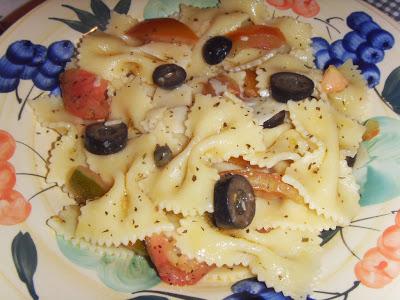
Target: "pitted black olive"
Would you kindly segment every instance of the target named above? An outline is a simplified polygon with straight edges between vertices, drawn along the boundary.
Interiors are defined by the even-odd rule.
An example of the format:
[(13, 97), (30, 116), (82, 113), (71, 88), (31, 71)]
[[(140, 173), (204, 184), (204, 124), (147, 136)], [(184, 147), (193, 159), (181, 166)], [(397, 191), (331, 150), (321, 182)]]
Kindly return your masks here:
[(154, 83), (161, 88), (171, 90), (177, 88), (185, 82), (187, 75), (185, 70), (181, 67), (175, 64), (164, 64), (157, 67), (154, 71), (152, 77)]
[(154, 160), (157, 167), (163, 167), (169, 163), (172, 159), (172, 157), (173, 155), (171, 150), (168, 145), (161, 146), (157, 144), (157, 145), (154, 152)]
[(207, 64), (211, 65), (215, 65), (221, 63), (229, 53), (231, 51), (232, 47), (232, 41), (226, 37), (222, 36), (216, 36), (211, 38), (204, 44), (203, 49), (203, 57)]
[(255, 195), (252, 186), (246, 178), (240, 175), (234, 174), (236, 175), (227, 175), (223, 177), (215, 184), (214, 191), (214, 210), (213, 217), (215, 225), (220, 228), (231, 229), (239, 229), (246, 228), (253, 220), (255, 213)]
[(285, 110), (283, 110), (274, 115), (263, 123), (263, 128), (272, 128), (276, 127), (280, 125), (284, 122), (286, 114)]
[(84, 145), (87, 150), (91, 153), (98, 155), (106, 155), (116, 153), (122, 150), (126, 146), (128, 134), (128, 130), (126, 124), (122, 122), (114, 122), (99, 122), (88, 125), (85, 130), (85, 140)]
[(289, 72), (279, 72), (281, 73), (276, 73), (271, 76), (270, 80), (271, 94), (274, 99), (279, 102), (285, 103), (290, 100), (297, 101), (302, 100), (311, 96), (314, 90), (314, 85), (313, 81), (309, 78), (303, 75), (295, 73)]
[(356, 154), (354, 157), (348, 156), (346, 158), (347, 165), (350, 167), (354, 167), (354, 165), (356, 161)]

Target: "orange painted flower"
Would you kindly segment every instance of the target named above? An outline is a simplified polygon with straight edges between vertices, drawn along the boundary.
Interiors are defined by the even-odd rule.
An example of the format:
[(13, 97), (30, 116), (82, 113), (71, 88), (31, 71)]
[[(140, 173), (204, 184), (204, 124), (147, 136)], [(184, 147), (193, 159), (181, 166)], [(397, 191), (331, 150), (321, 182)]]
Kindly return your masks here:
[(380, 271), (374, 271), (368, 270), (364, 268), (362, 262), (358, 262), (355, 267), (355, 272), (356, 276), (361, 283), (366, 286), (372, 288), (381, 288), (390, 283), (392, 280), (391, 278)]
[(14, 190), (13, 190), (0, 194), (0, 225), (13, 225), (18, 224), (26, 220), (30, 214), (31, 210), (31, 204), (24, 198), (22, 194)]
[(30, 215), (31, 209), (31, 204), (25, 199), (23, 195), (13, 189), (16, 183), (16, 175), (14, 167), (8, 160), (12, 157), (15, 152), (16, 146), (16, 140), (7, 132), (0, 129), (0, 225), (13, 225), (18, 224), (26, 220), (26, 218)]
[(320, 7), (316, 0), (294, 0), (293, 6), (292, 9), (295, 13), (304, 17), (309, 18), (316, 16), (320, 11)]
[(273, 6), (278, 9), (283, 10), (292, 9), (294, 13), (309, 18), (316, 16), (320, 11), (320, 7), (316, 0), (266, 0), (267, 3)]
[(267, 3), (277, 8), (282, 10), (286, 10), (292, 8), (293, 4), (293, 0), (266, 0)]
[(386, 229), (378, 241), (378, 247), (381, 253), (387, 257), (393, 260), (399, 261), (400, 263), (400, 229), (397, 225), (393, 225)]
[(12, 189), (15, 185), (16, 181), (16, 177), (15, 170), (12, 164), (6, 161), (0, 161), (0, 192), (4, 191), (8, 191)]
[(0, 129), (0, 161), (6, 161), (10, 159), (13, 155), (15, 151), (16, 147), (16, 143), (13, 137), (6, 131)]
[(356, 264), (355, 269), (355, 275), (361, 283), (370, 288), (381, 288), (388, 284), (396, 277), (400, 274), (400, 229), (399, 225), (400, 221), (400, 213), (398, 212), (396, 216), (396, 224), (387, 228), (379, 238), (377, 247), (372, 248), (365, 253), (361, 261)]

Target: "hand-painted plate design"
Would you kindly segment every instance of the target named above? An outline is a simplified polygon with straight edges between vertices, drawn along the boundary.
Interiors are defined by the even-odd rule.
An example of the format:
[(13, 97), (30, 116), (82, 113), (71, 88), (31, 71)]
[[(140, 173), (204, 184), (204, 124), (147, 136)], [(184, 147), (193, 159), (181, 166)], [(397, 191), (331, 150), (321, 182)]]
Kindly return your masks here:
[[(35, 118), (26, 103), (37, 98), (43, 93), (60, 94), (58, 76), (73, 55), (79, 36), (95, 27), (104, 30), (113, 11), (120, 14), (130, 13), (139, 18), (165, 17), (178, 12), (181, 3), (204, 8), (218, 5), (218, 0), (190, 0), (108, 1), (96, 0), (63, 2), (58, 0), (47, 2), (26, 16), (1, 37), (0, 58), (0, 235), (3, 251), (0, 284), (0, 297), (10, 299), (174, 299), (289, 299), (254, 278), (242, 280), (229, 287), (174, 289), (163, 284), (145, 257), (126, 253), (105, 253), (89, 245), (67, 241), (58, 235), (55, 239), (44, 221), (66, 204), (53, 201), (59, 192), (54, 185), (46, 183), (46, 155), (55, 134), (35, 124)], [(367, 128), (354, 170), (361, 188), (361, 213), (349, 226), (321, 232), (322, 244), (325, 251), (320, 286), (316, 287), (309, 299), (397, 299), (400, 283), (397, 277), (400, 273), (400, 197), (400, 187), (397, 177), (400, 172), (400, 122), (396, 114), (400, 112), (400, 66), (396, 65), (400, 52), (394, 45), (400, 41), (400, 33), (397, 24), (360, 1), (297, 0), (293, 1), (265, 0), (275, 16), (292, 15), (312, 23), (315, 29), (313, 43), (316, 67), (323, 69), (331, 64), (339, 66), (349, 59), (358, 65), (371, 90), (370, 96), (374, 99), (374, 113), (366, 123)]]

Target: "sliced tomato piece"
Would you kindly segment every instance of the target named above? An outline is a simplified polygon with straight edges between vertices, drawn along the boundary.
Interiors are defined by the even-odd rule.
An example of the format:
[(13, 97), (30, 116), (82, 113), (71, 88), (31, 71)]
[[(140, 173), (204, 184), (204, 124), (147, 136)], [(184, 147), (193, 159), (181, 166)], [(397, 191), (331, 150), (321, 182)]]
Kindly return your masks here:
[(12, 135), (6, 131), (0, 129), (0, 161), (6, 161), (10, 159), (13, 155), (15, 151), (16, 147), (16, 142)]
[(127, 35), (131, 37), (139, 40), (145, 43), (154, 42), (177, 43), (182, 43), (191, 45), (195, 44), (198, 40), (197, 36), (188, 26), (181, 22), (175, 19), (171, 18), (156, 18), (154, 19), (145, 20), (135, 25), (126, 32)]
[(181, 286), (188, 285), (192, 285), (199, 281), (201, 278), (214, 268), (204, 263), (200, 263), (192, 259), (188, 259), (184, 254), (183, 256), (175, 246), (175, 241), (168, 239), (164, 234), (158, 234), (150, 237), (146, 238), (146, 248), (149, 255), (156, 268), (161, 279), (168, 284)]
[(16, 175), (15, 170), (12, 164), (6, 161), (0, 161), (0, 192), (3, 191), (11, 190), (15, 185), (16, 181)]
[(320, 11), (320, 7), (316, 0), (294, 0), (292, 8), (295, 13), (304, 17), (308, 18), (316, 16)]
[(257, 76), (256, 72), (252, 70), (246, 70), (246, 73), (244, 85), (244, 89), (243, 93), (245, 97), (249, 98), (253, 98), (258, 97), (258, 92), (257, 83), (257, 79), (256, 81)]
[(69, 69), (61, 75), (60, 80), (63, 99), (65, 109), (70, 113), (85, 120), (93, 120), (106, 119), (110, 112), (110, 105), (107, 99), (107, 90), (108, 82), (105, 80), (98, 77), (97, 75), (82, 69)]
[(13, 225), (18, 224), (26, 220), (26, 218), (30, 215), (31, 209), (31, 205), (23, 196), (23, 195), (16, 191), (12, 190), (0, 193), (0, 225)]
[(324, 73), (323, 78), (321, 82), (321, 85), (323, 89), (326, 93), (334, 93), (343, 91), (349, 84), (349, 82), (334, 65), (330, 65), (326, 71)]
[(281, 10), (286, 10), (292, 7), (293, 3), (293, 0), (266, 0), (267, 3)]
[(278, 48), (282, 46), (287, 42), (282, 32), (278, 28), (264, 25), (249, 25), (240, 28), (235, 31), (228, 33), (227, 36), (232, 40), (233, 46), (236, 50), (247, 48), (255, 48), (267, 50), (270, 50)]
[(274, 173), (266, 173), (259, 170), (253, 169), (242, 169), (238, 170), (232, 170), (221, 172), (220, 175), (229, 174), (238, 174), (243, 176), (248, 179), (254, 190), (257, 196), (263, 198), (268, 199), (272, 197), (283, 197), (289, 199), (298, 203), (304, 203), (303, 199), (295, 188), (290, 185), (283, 182), (281, 175)]
[(363, 140), (366, 141), (372, 140), (372, 139), (380, 134), (380, 126), (377, 120), (368, 120), (365, 125), (366, 125), (366, 130), (363, 135)]
[(239, 166), (243, 168), (250, 168), (254, 170), (266, 170), (266, 168), (262, 168), (256, 165), (251, 165), (249, 161), (246, 160), (241, 156), (237, 157), (232, 157), (227, 161), (230, 163)]
[(272, 228), (260, 228), (262, 229), (257, 229), (257, 232), (262, 233), (268, 233), (272, 230), (274, 229)]
[(220, 74), (216, 76), (211, 78), (207, 82), (203, 84), (203, 89), (202, 93), (205, 95), (210, 94), (214, 96), (220, 95), (226, 90), (238, 97), (240, 97), (240, 88), (238, 84), (231, 78), (228, 76), (224, 74)]

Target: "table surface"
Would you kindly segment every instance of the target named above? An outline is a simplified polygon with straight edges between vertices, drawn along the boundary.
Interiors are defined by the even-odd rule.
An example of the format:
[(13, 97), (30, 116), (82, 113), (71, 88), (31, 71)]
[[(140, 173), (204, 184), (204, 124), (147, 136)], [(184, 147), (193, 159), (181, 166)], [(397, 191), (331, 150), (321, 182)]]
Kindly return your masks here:
[[(0, 34), (5, 31), (8, 27), (20, 17), (24, 15), (28, 11), (45, 0), (11, 0), (13, 1), (5, 0), (0, 0)], [(363, 0), (366, 2), (374, 6), (398, 22), (400, 22), (400, 0)]]

